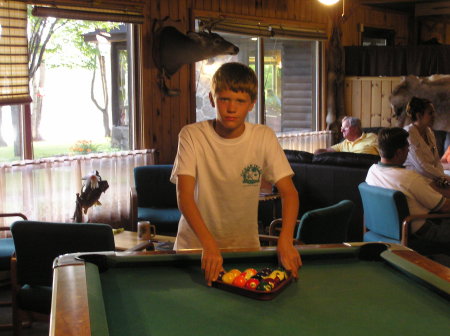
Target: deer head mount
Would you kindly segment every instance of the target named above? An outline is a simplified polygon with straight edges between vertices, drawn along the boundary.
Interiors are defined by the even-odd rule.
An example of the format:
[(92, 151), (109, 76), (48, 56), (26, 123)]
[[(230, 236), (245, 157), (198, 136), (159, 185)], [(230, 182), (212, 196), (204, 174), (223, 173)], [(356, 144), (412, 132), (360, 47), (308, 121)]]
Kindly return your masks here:
[(169, 89), (165, 83), (165, 79), (169, 78), (179, 70), (182, 65), (192, 63), (220, 55), (236, 55), (239, 51), (238, 47), (224, 39), (219, 35), (210, 31), (194, 32), (183, 33), (173, 26), (165, 26), (154, 30), (153, 59), (160, 73), (160, 80), (159, 84), (162, 91), (167, 95), (174, 96), (179, 94), (179, 90)]

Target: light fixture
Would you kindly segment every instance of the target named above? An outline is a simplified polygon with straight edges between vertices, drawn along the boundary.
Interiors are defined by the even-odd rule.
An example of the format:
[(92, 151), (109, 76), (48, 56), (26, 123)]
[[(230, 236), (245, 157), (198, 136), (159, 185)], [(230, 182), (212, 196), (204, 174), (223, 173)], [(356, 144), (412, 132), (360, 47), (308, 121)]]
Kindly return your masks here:
[(317, 0), (321, 3), (327, 5), (333, 5), (337, 3), (338, 2), (340, 1), (338, 0)]
[[(325, 5), (330, 6), (335, 4), (341, 0), (317, 0), (321, 3)], [(344, 18), (345, 14), (345, 0), (342, 0), (342, 18)]]

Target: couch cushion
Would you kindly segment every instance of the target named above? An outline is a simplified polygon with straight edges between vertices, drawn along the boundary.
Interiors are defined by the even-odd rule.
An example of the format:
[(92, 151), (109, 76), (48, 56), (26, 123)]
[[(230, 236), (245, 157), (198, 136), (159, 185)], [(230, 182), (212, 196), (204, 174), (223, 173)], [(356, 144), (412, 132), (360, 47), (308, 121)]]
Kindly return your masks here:
[(284, 151), (287, 158), (289, 162), (294, 163), (311, 163), (314, 155), (311, 153), (305, 151), (291, 150), (285, 149)]
[(312, 163), (316, 164), (331, 165), (343, 166), (352, 167), (361, 167), (368, 168), (379, 161), (380, 157), (376, 155), (366, 154), (353, 153), (349, 152), (326, 152), (319, 154), (313, 156)]

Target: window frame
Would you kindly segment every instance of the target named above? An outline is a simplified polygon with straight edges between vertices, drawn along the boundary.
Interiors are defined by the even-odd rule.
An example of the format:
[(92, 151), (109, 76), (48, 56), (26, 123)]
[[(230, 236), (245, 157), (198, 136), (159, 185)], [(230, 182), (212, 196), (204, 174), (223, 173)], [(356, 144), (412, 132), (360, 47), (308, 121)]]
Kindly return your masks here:
[[(139, 148), (140, 138), (139, 127), (135, 127), (138, 123), (139, 109), (139, 96), (141, 91), (140, 82), (140, 64), (136, 64), (139, 58), (137, 55), (140, 51), (139, 40), (140, 42), (139, 34), (141, 34), (141, 24), (130, 24), (129, 27), (127, 39), (128, 42), (126, 46), (131, 51), (132, 55), (129, 55), (128, 59), (130, 62), (128, 72), (129, 108), (129, 129), (132, 134), (130, 134), (129, 142), (130, 150)], [(13, 105), (17, 105), (20, 107), (19, 116), (19, 122), (21, 154), (21, 160), (34, 160), (34, 155), (32, 129), (31, 102), (20, 104), (10, 104)], [(114, 88), (114, 77), (113, 75), (112, 82), (111, 93)]]
[[(327, 39), (324, 27), (320, 25), (314, 26), (307, 24), (303, 27), (298, 27), (298, 23), (286, 21), (282, 23), (274, 23), (273, 26), (278, 28), (272, 29), (272, 24), (263, 20), (253, 21), (249, 18), (237, 18), (225, 16), (216, 17), (212, 13), (201, 11), (194, 11), (193, 16), (193, 26), (196, 26), (197, 21), (206, 20), (208, 22), (213, 23), (212, 30), (225, 33), (240, 34), (244, 36), (253, 36), (258, 37), (258, 56), (264, 60), (264, 53), (261, 53), (259, 49), (264, 47), (263, 38), (276, 37), (284, 39), (301, 40), (311, 40), (315, 41), (314, 61), (315, 67), (314, 71), (315, 75), (312, 81), (312, 86), (315, 93), (315, 98), (313, 101), (313, 109), (315, 108), (316, 113), (312, 113), (311, 126), (311, 131), (318, 131), (322, 129), (324, 125), (324, 117), (321, 112), (325, 103), (325, 94), (326, 88), (321, 84), (326, 82), (324, 77), (325, 69), (324, 57), (325, 51), (325, 43)], [(264, 101), (265, 86), (260, 84), (258, 87), (258, 97), (255, 106), (256, 111), (257, 123), (266, 124), (265, 115), (265, 105)], [(233, 22), (241, 20), (244, 22), (244, 28), (241, 32), (238, 26), (227, 29), (220, 29), (220, 25), (223, 20)], [(260, 69), (256, 69), (258, 78), (264, 78), (264, 61)], [(265, 29), (254, 29), (251, 25), (258, 27), (262, 26)], [(193, 101), (195, 102), (196, 90), (193, 93)], [(218, 22), (218, 26), (214, 27), (214, 22)], [(258, 31), (264, 33), (257, 34)]]

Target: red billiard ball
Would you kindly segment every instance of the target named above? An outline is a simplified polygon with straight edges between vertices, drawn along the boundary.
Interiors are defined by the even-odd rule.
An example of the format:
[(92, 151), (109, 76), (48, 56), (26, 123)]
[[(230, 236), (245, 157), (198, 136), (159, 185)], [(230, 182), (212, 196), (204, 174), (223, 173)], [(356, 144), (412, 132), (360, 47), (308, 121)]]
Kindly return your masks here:
[(248, 289), (256, 289), (259, 284), (259, 280), (254, 278), (252, 278), (246, 281), (248, 282), (245, 283), (245, 287)]
[(246, 282), (248, 281), (244, 278), (246, 277), (242, 275), (239, 276), (237, 276), (234, 280), (232, 284), (235, 286), (240, 287), (244, 287)]

